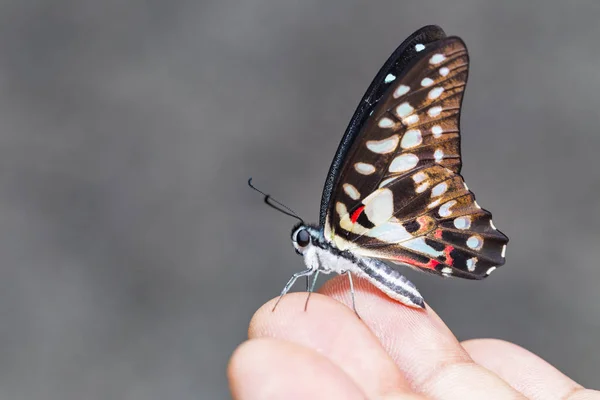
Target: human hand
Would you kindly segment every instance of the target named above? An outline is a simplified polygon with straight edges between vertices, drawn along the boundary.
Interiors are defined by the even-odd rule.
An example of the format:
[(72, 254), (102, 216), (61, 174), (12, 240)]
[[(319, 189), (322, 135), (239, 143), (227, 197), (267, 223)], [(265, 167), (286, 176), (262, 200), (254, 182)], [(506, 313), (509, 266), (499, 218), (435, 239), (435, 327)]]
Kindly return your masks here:
[(495, 339), (476, 339), (460, 343), (444, 323), (429, 307), (425, 310), (412, 309), (390, 299), (364, 280), (355, 279), (356, 303), (362, 320), (349, 308), (350, 298), (347, 277), (339, 276), (327, 282), (320, 291), (326, 296), (314, 293), (305, 312), (306, 293), (289, 293), (272, 313), (274, 299), (262, 306), (253, 317), (249, 329), (250, 340), (240, 345), (231, 357), (228, 372), (232, 394), (235, 400), (305, 399), (349, 400), (360, 399), (394, 400), (409, 399), (527, 399), (600, 400), (600, 392), (583, 388), (542, 359), (517, 345)]

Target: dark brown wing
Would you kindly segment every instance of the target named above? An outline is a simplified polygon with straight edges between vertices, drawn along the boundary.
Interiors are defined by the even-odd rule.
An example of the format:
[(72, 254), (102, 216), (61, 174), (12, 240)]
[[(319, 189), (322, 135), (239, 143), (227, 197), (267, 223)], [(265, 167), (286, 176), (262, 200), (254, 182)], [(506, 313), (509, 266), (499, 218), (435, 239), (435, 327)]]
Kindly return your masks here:
[(468, 74), (468, 55), (465, 45), (459, 38), (449, 37), (427, 45), (387, 91), (356, 137), (342, 165), (329, 205), (324, 228), (325, 236), (339, 248), (360, 255), (383, 259), (446, 275), (477, 279), (487, 276), (495, 267), (503, 264), (507, 238), (492, 225), (490, 213), (480, 208), (459, 174), (461, 166), (459, 125), (460, 109)]

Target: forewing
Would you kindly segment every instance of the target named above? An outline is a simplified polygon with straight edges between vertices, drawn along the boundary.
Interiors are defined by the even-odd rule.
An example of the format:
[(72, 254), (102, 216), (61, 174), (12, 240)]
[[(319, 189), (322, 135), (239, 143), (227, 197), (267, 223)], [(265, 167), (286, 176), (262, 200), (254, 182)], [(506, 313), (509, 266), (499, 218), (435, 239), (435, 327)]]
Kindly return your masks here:
[(458, 38), (453, 37), (440, 40), (427, 46), (388, 90), (371, 116), (364, 124), (344, 160), (329, 207), (324, 228), (326, 237), (339, 248), (361, 255), (384, 259), (441, 274), (477, 279), (487, 276), (495, 267), (503, 264), (507, 237), (493, 227), (490, 213), (480, 208), (459, 174), (461, 166), (459, 126), (460, 108), (468, 73), (468, 54), (463, 42)]
[(439, 26), (429, 25), (414, 32), (394, 51), (380, 69), (362, 98), (345, 132), (332, 161), (323, 190), (320, 209), (320, 226), (324, 225), (331, 201), (333, 190), (338, 180), (343, 163), (365, 123), (379, 104), (390, 87), (394, 86), (397, 77), (404, 75), (410, 64), (424, 48), (437, 41), (447, 36)]

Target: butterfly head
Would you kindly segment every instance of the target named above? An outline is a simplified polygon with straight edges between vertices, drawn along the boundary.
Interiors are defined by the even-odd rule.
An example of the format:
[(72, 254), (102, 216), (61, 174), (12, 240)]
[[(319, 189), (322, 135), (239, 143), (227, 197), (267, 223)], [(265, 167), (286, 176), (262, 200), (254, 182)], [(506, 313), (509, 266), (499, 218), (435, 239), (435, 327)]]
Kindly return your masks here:
[(302, 222), (300, 222), (293, 227), (291, 235), (292, 243), (294, 247), (297, 254), (302, 255), (312, 246), (320, 242), (321, 238), (321, 234), (318, 228), (314, 226), (308, 225)]

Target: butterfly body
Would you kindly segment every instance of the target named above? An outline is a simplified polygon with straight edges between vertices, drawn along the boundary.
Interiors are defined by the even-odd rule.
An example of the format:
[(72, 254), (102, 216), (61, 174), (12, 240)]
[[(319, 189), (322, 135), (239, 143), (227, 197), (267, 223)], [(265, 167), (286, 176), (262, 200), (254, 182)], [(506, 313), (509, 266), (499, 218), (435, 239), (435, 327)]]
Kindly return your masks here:
[(462, 164), (460, 152), (460, 111), (468, 75), (469, 59), (466, 47), (460, 38), (447, 36), (438, 26), (427, 26), (417, 31), (402, 43), (382, 67), (363, 97), (344, 135), (332, 162), (323, 191), (319, 226), (298, 224), (291, 233), (296, 252), (303, 255), (308, 269), (294, 275), (282, 293), (286, 293), (298, 277), (330, 273), (349, 273), (366, 278), (389, 296), (410, 306), (424, 307), (423, 299), (414, 286), (390, 265), (401, 265), (443, 276), (478, 280), (486, 277), (499, 266), (504, 264), (508, 238), (494, 226), (490, 213), (480, 207), (460, 174)]
[[(323, 230), (319, 227), (314, 225), (306, 225), (301, 223), (295, 226), (291, 236), (296, 252), (304, 257), (304, 261), (308, 269), (304, 271), (306, 276), (314, 276), (317, 272), (327, 274), (334, 272), (338, 274), (350, 273), (370, 280), (381, 290), (392, 298), (415, 307), (424, 307), (424, 300), (414, 285), (397, 271), (390, 267), (380, 260), (358, 256), (347, 250), (341, 250), (325, 239)], [(294, 276), (294, 281), (300, 276)], [(285, 286), (291, 286), (292, 282)], [(299, 233), (306, 232), (306, 234)]]

